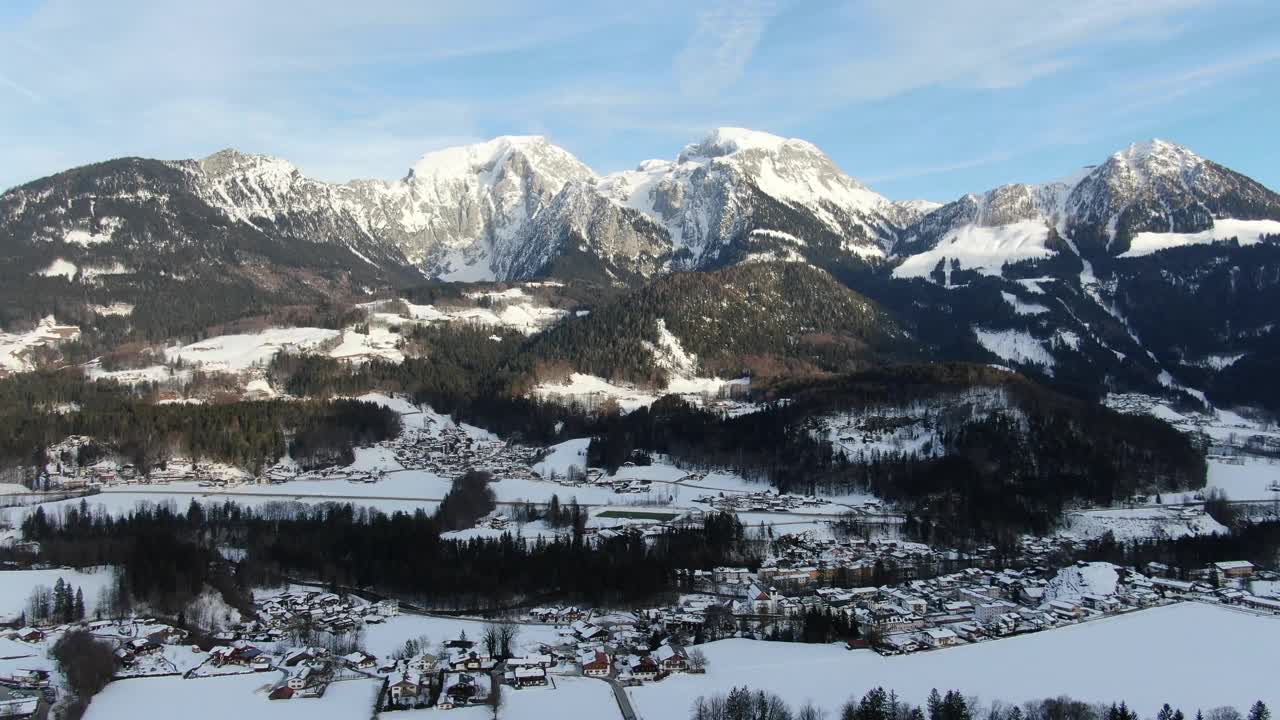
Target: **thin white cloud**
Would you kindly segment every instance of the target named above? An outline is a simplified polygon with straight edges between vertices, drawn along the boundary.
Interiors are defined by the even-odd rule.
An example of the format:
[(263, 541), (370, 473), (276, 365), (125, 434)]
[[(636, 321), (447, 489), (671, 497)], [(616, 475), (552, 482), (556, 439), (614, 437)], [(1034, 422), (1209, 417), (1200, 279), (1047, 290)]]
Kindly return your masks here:
[(44, 102), (44, 97), (30, 88), (14, 80), (3, 73), (0, 73), (0, 86), (6, 87), (25, 97), (30, 100), (38, 102)]
[(742, 75), (769, 23), (779, 10), (779, 4), (774, 0), (718, 0), (715, 5), (699, 13), (693, 34), (677, 59), (674, 68), (681, 91), (686, 97), (718, 94), (733, 85)]

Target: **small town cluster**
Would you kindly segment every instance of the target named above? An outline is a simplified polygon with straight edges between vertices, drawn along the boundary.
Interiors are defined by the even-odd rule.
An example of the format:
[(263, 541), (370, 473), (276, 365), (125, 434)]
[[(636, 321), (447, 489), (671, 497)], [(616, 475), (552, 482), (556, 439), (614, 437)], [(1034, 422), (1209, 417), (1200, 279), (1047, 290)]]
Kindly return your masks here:
[[(781, 551), (757, 569), (727, 567), (683, 572), (692, 589), (671, 606), (609, 611), (566, 606), (539, 607), (496, 621), (460, 621), (475, 631), (445, 638), (403, 637), (399, 649), (382, 658), (363, 650), (361, 637), (372, 626), (396, 622), (407, 609), (394, 599), (370, 599), (316, 589), (294, 589), (255, 597), (254, 617), (211, 635), (197, 634), (160, 620), (138, 617), (11, 629), (0, 632), (0, 653), (8, 662), (42, 655), (56, 638), (76, 626), (113, 646), (120, 679), (174, 675), (189, 679), (258, 672), (272, 678), (269, 698), (276, 700), (323, 696), (332, 683), (360, 679), (381, 681), (380, 708), (431, 707), (446, 709), (495, 702), (499, 691), (553, 685), (564, 674), (600, 678), (620, 687), (660, 681), (672, 674), (706, 672), (706, 661), (697, 644), (722, 637), (767, 637), (771, 629), (799, 622), (807, 615), (842, 616), (847, 622), (846, 645), (892, 655), (932, 650), (1061, 626), (1162, 604), (1191, 601), (1228, 605), (1259, 613), (1280, 614), (1280, 600), (1250, 594), (1251, 583), (1280, 581), (1280, 575), (1245, 561), (1222, 562), (1186, 571), (1151, 562), (1142, 569), (1081, 562), (1064, 567), (990, 570), (975, 568), (925, 577), (927, 568), (941, 559), (926, 546), (915, 543), (817, 540), (799, 534), (780, 539)], [(31, 669), (0, 677), (0, 708), (9, 717), (30, 718), (57, 698), (48, 669)], [(886, 570), (886, 561), (907, 579), (879, 586), (865, 582)]]

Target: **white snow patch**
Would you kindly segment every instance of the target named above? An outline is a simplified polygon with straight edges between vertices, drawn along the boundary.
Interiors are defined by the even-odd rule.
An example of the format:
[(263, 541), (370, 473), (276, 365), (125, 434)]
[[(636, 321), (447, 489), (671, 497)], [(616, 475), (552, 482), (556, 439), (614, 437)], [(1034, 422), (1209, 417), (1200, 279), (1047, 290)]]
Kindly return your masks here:
[(1077, 566), (1070, 566), (1062, 569), (1045, 585), (1044, 600), (1077, 600), (1086, 595), (1113, 595), (1118, 581), (1118, 567), (1108, 562), (1092, 562)]
[(35, 369), (34, 363), (29, 356), (33, 350), (77, 339), (80, 334), (79, 328), (75, 326), (58, 324), (53, 315), (48, 315), (34, 329), (21, 333), (0, 333), (0, 371), (23, 372)]
[[(709, 662), (705, 675), (677, 675), (627, 691), (640, 718), (688, 718), (691, 697), (727, 692), (735, 686), (772, 689), (794, 706), (809, 699), (834, 717), (844, 702), (878, 686), (896, 691), (900, 700), (923, 705), (932, 688), (959, 688), (968, 696), (1014, 703), (1065, 695), (1087, 702), (1111, 703), (1123, 698), (1133, 708), (1156, 709), (1166, 702), (1185, 709), (1230, 705), (1244, 709), (1260, 698), (1273, 708), (1280, 704), (1280, 685), (1274, 682), (1274, 649), (1280, 641), (1280, 621), (1199, 603), (1187, 603), (1126, 614), (1062, 628), (942, 650), (886, 658), (868, 650), (849, 651), (840, 645), (813, 645), (733, 639), (702, 645)], [(1134, 682), (1135, 667), (1158, 682)], [(1214, 658), (1212, 662), (1188, 661), (1199, 658)]]
[(1280, 221), (1270, 220), (1240, 220), (1226, 218), (1214, 220), (1213, 226), (1206, 230), (1194, 233), (1169, 233), (1141, 232), (1132, 238), (1129, 250), (1119, 256), (1123, 258), (1144, 256), (1166, 249), (1224, 241), (1233, 238), (1238, 238), (1241, 245), (1257, 244), (1263, 235), (1280, 235)]
[(973, 331), (978, 341), (984, 348), (1003, 359), (1014, 363), (1040, 365), (1051, 369), (1055, 363), (1053, 357), (1044, 347), (1041, 342), (1025, 331), (1011, 330), (994, 331), (975, 327)]
[(62, 258), (57, 258), (47, 267), (39, 272), (38, 274), (44, 277), (63, 277), (68, 280), (72, 280), (78, 271), (78, 267), (74, 264)]
[(110, 232), (104, 233), (95, 233), (83, 230), (77, 229), (66, 232), (63, 240), (68, 244), (80, 245), (86, 247), (112, 241), (112, 236)]
[(1011, 293), (1002, 291), (1001, 294), (1003, 298), (1013, 309), (1016, 314), (1021, 315), (1036, 315), (1045, 313), (1049, 311), (1048, 307), (1038, 304), (1025, 302), (1015, 295)]
[(952, 262), (956, 260), (962, 269), (976, 271), (984, 275), (1000, 275), (1005, 264), (1045, 258), (1055, 253), (1046, 247), (1050, 227), (1039, 221), (1025, 220), (1016, 223), (995, 227), (978, 226), (970, 224), (951, 230), (930, 250), (906, 258), (893, 272), (893, 276), (899, 278), (929, 278), (939, 262), (943, 262), (948, 287)]

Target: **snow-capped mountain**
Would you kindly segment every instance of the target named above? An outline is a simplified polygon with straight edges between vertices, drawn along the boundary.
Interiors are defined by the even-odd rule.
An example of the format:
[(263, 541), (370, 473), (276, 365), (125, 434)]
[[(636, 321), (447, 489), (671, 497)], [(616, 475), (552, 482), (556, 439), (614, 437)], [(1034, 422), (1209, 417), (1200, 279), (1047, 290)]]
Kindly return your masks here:
[[(87, 174), (99, 185), (129, 191), (112, 195), (113, 201), (139, 207), (118, 209), (117, 218), (160, 203), (189, 207), (188, 197), (201, 205), (200, 217), (224, 215), (221, 222), (274, 240), (343, 247), (373, 270), (414, 269), (423, 276), (466, 281), (528, 278), (560, 267), (588, 268), (612, 278), (642, 278), (666, 271), (711, 269), (764, 253), (781, 253), (818, 264), (880, 260), (898, 239), (899, 229), (935, 208), (926, 202), (893, 203), (845, 174), (812, 143), (743, 129), (721, 128), (687, 147), (672, 161), (645, 161), (637, 169), (600, 177), (567, 151), (537, 136), (506, 136), (482, 143), (426, 153), (398, 180), (359, 180), (337, 185), (308, 178), (286, 160), (225, 149), (201, 160), (168, 162), (138, 160), (78, 169), (10, 191), (3, 201), (16, 225), (35, 224), (39, 238), (59, 239), (75, 231), (101, 235), (100, 218), (89, 202), (81, 214), (30, 214), (45, 190), (76, 202)], [(156, 245), (158, 238), (127, 223), (114, 224), (108, 244)], [(178, 227), (186, 216), (176, 211), (165, 222), (167, 236), (199, 238), (210, 223), (202, 219), (200, 229)]]
[(1239, 399), (1242, 377), (1257, 379), (1261, 368), (1276, 358), (1273, 304), (1280, 295), (1280, 196), (1255, 182), (1171, 142), (1157, 140), (1135, 144), (1063, 180), (1037, 185), (1006, 185), (984, 193), (967, 195), (926, 215), (903, 232), (891, 273), (897, 279), (924, 279), (943, 288), (942, 295), (918, 290), (898, 299), (899, 308), (926, 323), (935, 315), (947, 320), (921, 332), (940, 344), (978, 345), (1002, 362), (1032, 367), (1076, 385), (1146, 385), (1150, 390), (1170, 389), (1201, 397), (1198, 387), (1219, 398)]
[(687, 146), (674, 161), (649, 160), (633, 170), (607, 176), (598, 184), (602, 194), (657, 221), (667, 230), (677, 264), (691, 269), (712, 265), (736, 244), (751, 243), (751, 230), (771, 230), (797, 237), (805, 245), (816, 239), (785, 224), (769, 227), (779, 211), (797, 213), (806, 224), (813, 224), (821, 233), (839, 237), (838, 251), (879, 258), (896, 238), (899, 227), (893, 219), (907, 212), (842, 172), (830, 158), (809, 142), (738, 128), (719, 128), (697, 143)]
[[(92, 308), (129, 307), (128, 322), (149, 339), (197, 334), (210, 326), (292, 308), (318, 309), (325, 322), (337, 322), (341, 303), (433, 278), (468, 281), (528, 279), (543, 276), (650, 287), (674, 271), (714, 271), (751, 262), (780, 260), (814, 266), (887, 310), (883, 316), (931, 358), (1001, 362), (1077, 388), (1205, 391), (1210, 398), (1250, 399), (1280, 357), (1273, 310), (1280, 298), (1280, 196), (1247, 178), (1167, 141), (1138, 143), (1056, 182), (1006, 185), (943, 205), (921, 201), (892, 202), (853, 179), (811, 143), (748, 130), (721, 127), (668, 160), (647, 160), (632, 170), (602, 176), (542, 137), (508, 137), (424, 154), (400, 179), (327, 183), (307, 177), (288, 161), (228, 149), (199, 160), (167, 162), (129, 157), (70, 170), (0, 194), (0, 291), (6, 316), (29, 324), (49, 315), (89, 329), (102, 321)], [(862, 339), (830, 343), (822, 323), (788, 341), (809, 349), (788, 360), (835, 367)], [(671, 313), (665, 320), (690, 348), (701, 333)], [(761, 302), (765, 315), (797, 299), (779, 296)], [(728, 350), (716, 361), (728, 367), (740, 364)], [(787, 293), (803, 292), (805, 283), (789, 283)], [(711, 273), (711, 285), (733, 275)]]
[(203, 196), (233, 219), (254, 224), (297, 214), (328, 216), (332, 225), (330, 239), (345, 238), (352, 226), (365, 236), (396, 249), (428, 275), (463, 280), (487, 280), (512, 274), (510, 262), (530, 223), (570, 180), (594, 180), (593, 172), (569, 153), (538, 136), (506, 136), (483, 143), (427, 153), (412, 166), (404, 179), (396, 181), (362, 180), (336, 186), (306, 178), (286, 161), (225, 150), (195, 164)]
[[(1142, 233), (1166, 233), (1187, 234), (1207, 231), (1223, 220), (1254, 222), (1280, 220), (1280, 196), (1248, 178), (1199, 156), (1183, 146), (1158, 139), (1134, 144), (1114, 154), (1077, 184), (1066, 199), (1067, 231), (1082, 248), (1100, 250), (1115, 255), (1130, 251), (1134, 240)], [(1269, 232), (1280, 232), (1280, 225), (1275, 225)]]
[(997, 275), (1004, 263), (1053, 255), (1052, 236), (1056, 234), (1087, 257), (1147, 254), (1158, 249), (1236, 237), (1248, 244), (1262, 235), (1280, 233), (1280, 196), (1246, 177), (1199, 156), (1182, 146), (1159, 139), (1136, 143), (1110, 156), (1105, 162), (1059, 181), (1038, 185), (1019, 184), (1002, 186), (981, 194), (969, 194), (926, 215), (905, 230), (896, 254), (906, 259), (894, 272), (899, 278), (924, 276), (942, 262)]

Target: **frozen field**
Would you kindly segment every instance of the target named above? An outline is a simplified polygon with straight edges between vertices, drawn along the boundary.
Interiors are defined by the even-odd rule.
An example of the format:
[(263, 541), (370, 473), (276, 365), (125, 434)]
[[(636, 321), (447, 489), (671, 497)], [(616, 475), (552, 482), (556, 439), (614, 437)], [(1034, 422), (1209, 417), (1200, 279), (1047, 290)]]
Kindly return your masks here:
[[(366, 626), (364, 638), (366, 650), (380, 658), (388, 657), (396, 650), (403, 647), (405, 640), (427, 637), (429, 649), (435, 650), (443, 641), (458, 639), (464, 631), (468, 639), (479, 642), (484, 629), (485, 621), (443, 617), (411, 615), (406, 614), (391, 618), (385, 623)], [(558, 637), (559, 631), (554, 625), (520, 624), (520, 631), (515, 643), (518, 653), (533, 651), (540, 642), (553, 643)]]
[(1227, 533), (1227, 528), (1206, 514), (1183, 515), (1180, 508), (1140, 507), (1141, 508), (1097, 510), (1070, 513), (1065, 517), (1068, 527), (1058, 534), (1065, 536), (1084, 539), (1100, 538), (1109, 531), (1120, 542), (1146, 538), (1174, 538), (1212, 534)]
[(551, 718), (609, 720), (622, 717), (612, 689), (605, 681), (592, 678), (558, 676), (553, 678), (555, 687), (515, 689), (504, 688), (498, 715), (499, 720), (545, 720)]
[(323, 697), (277, 701), (267, 700), (267, 693), (282, 676), (276, 672), (187, 680), (180, 677), (161, 677), (116, 681), (111, 683), (93, 699), (85, 715), (85, 720), (167, 720), (176, 716), (186, 720), (351, 720), (371, 717), (381, 682), (373, 680), (354, 680), (331, 683)]
[(86, 614), (91, 616), (95, 610), (100, 590), (112, 582), (113, 575), (108, 567), (95, 572), (89, 572), (66, 568), (62, 569), (0, 571), (0, 621), (8, 621), (18, 618), (25, 609), (32, 592), (37, 586), (44, 586), (52, 589), (60, 577), (69, 584), (82, 590), (85, 604)]
[(1221, 458), (1211, 458), (1208, 462), (1208, 472), (1206, 488), (1221, 488), (1231, 500), (1280, 500), (1280, 492), (1268, 489), (1274, 483), (1280, 483), (1280, 462), (1261, 458), (1240, 458), (1238, 462)]
[(690, 703), (697, 695), (726, 692), (737, 684), (769, 689), (797, 704), (810, 699), (833, 714), (844, 701), (877, 686), (896, 690), (903, 699), (922, 705), (931, 688), (957, 689), (988, 702), (994, 699), (1017, 702), (1066, 694), (1081, 700), (1107, 702), (1124, 700), (1143, 717), (1152, 717), (1165, 701), (1180, 707), (1191, 717), (1197, 709), (1229, 705), (1243, 709), (1259, 698), (1273, 707), (1280, 705), (1280, 686), (1275, 677), (1275, 652), (1280, 643), (1280, 620), (1201, 604), (1180, 604), (1039, 633), (939, 651), (885, 658), (870, 651), (848, 651), (836, 645), (820, 646), (731, 639), (702, 646), (710, 662), (706, 676), (675, 676), (654, 684), (628, 690), (641, 720), (662, 720), (687, 717)]

